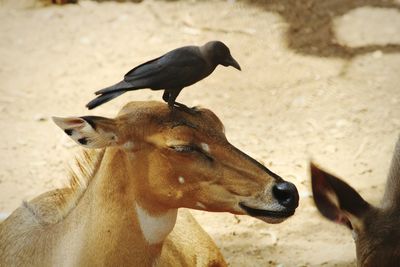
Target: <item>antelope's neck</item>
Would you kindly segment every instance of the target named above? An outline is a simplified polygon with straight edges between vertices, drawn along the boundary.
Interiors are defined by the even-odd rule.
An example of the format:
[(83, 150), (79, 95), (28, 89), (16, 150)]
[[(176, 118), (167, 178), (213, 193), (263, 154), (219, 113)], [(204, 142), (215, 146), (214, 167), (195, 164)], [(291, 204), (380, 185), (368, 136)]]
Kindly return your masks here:
[(135, 203), (135, 208), (138, 224), (139, 222), (140, 229), (146, 241), (149, 245), (153, 245), (162, 244), (166, 237), (172, 230), (176, 222), (177, 214), (177, 209), (172, 209), (160, 214), (155, 215), (150, 214), (147, 210), (143, 209), (138, 203)]
[[(135, 266), (142, 266), (153, 265), (156, 261), (161, 253), (163, 242), (167, 236), (172, 230), (175, 224), (177, 216), (177, 209), (160, 208), (150, 211), (147, 207), (152, 207), (151, 203), (145, 203), (138, 194), (152, 194), (142, 188), (138, 188), (143, 181), (143, 177), (137, 177), (149, 172), (138, 170), (143, 168), (142, 161), (132, 166), (132, 160), (136, 161), (135, 156), (118, 149), (110, 149), (108, 148), (97, 176), (91, 189), (92, 209), (97, 214), (92, 214), (93, 221), (91, 227), (95, 223), (99, 233), (106, 232), (110, 239), (107, 250), (114, 251), (112, 257), (126, 258), (134, 259), (134, 263), (140, 264)], [(118, 255), (121, 251), (122, 247), (124, 252), (129, 251), (128, 255)]]

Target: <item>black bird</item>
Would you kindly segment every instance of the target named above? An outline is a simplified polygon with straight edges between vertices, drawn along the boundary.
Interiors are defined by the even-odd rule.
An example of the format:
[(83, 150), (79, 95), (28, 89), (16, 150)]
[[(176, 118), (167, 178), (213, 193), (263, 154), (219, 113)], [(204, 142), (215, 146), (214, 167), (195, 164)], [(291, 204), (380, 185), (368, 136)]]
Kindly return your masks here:
[(91, 101), (86, 105), (88, 109), (92, 109), (128, 91), (146, 88), (154, 90), (165, 90), (163, 96), (163, 100), (167, 102), (171, 109), (175, 106), (182, 107), (187, 107), (175, 101), (181, 90), (185, 87), (193, 84), (203, 79), (211, 74), (218, 65), (231, 66), (241, 71), (240, 64), (231, 56), (229, 48), (223, 43), (219, 41), (211, 41), (202, 46), (187, 46), (175, 49), (162, 56), (142, 64), (134, 68), (127, 73), (122, 81), (114, 85), (95, 92), (99, 96)]

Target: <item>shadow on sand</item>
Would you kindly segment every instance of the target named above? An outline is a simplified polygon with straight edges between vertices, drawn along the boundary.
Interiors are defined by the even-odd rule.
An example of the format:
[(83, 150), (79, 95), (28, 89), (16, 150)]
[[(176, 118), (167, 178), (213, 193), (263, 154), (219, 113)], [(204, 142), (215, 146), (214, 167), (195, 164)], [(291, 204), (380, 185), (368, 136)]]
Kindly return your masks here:
[(360, 47), (350, 47), (337, 43), (333, 29), (333, 20), (337, 17), (343, 15), (353, 9), (361, 7), (368, 7), (391, 8), (398, 10), (400, 13), (400, 4), (393, 1), (395, 0), (244, 0), (249, 4), (257, 5), (267, 11), (278, 13), (290, 24), (286, 34), (288, 47), (301, 54), (312, 55), (323, 57), (330, 57), (349, 58), (378, 50), (380, 50), (385, 53), (391, 53), (400, 52), (400, 44), (376, 45), (368, 45)]

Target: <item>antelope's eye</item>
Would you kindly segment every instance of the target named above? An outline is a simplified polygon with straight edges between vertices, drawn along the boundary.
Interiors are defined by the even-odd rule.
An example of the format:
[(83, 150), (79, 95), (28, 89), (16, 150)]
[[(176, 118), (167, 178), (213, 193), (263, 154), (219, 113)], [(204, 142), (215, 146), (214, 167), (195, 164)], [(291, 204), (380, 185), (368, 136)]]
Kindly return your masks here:
[(200, 155), (209, 161), (213, 162), (213, 159), (209, 154), (204, 151), (199, 147), (195, 145), (177, 145), (173, 146), (170, 146), (170, 148), (179, 153), (196, 153), (199, 155)]
[(177, 146), (173, 146), (169, 147), (176, 151), (179, 152), (192, 152), (196, 151), (196, 148), (194, 146), (188, 145), (175, 145)]

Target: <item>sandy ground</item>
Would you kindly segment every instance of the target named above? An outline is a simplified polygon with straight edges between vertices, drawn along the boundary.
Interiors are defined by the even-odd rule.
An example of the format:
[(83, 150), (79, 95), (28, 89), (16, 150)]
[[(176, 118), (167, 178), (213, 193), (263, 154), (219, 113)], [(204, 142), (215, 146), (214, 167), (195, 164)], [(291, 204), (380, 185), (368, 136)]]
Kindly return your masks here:
[(77, 149), (50, 120), (50, 116), (90, 115), (114, 116), (122, 105), (131, 100), (161, 99), (161, 92), (146, 90), (130, 93), (92, 111), (87, 111), (84, 106), (93, 96), (94, 91), (118, 81), (131, 67), (177, 47), (188, 44), (202, 44), (209, 40), (219, 39), (228, 44), (234, 56), (241, 64), (243, 72), (219, 67), (211, 77), (183, 91), (178, 100), (190, 105), (200, 105), (212, 109), (223, 121), (230, 141), (297, 186), (301, 196), (301, 203), (295, 216), (280, 225), (270, 225), (245, 216), (195, 212), (196, 217), (213, 237), (232, 266), (355, 266), (355, 251), (350, 232), (321, 218), (312, 202), (307, 162), (310, 158), (355, 186), (364, 197), (375, 204), (379, 203), (394, 144), (400, 130), (400, 1), (298, 0), (269, 0), (264, 3), (235, 1), (182, 1), (176, 2), (146, 1), (139, 4), (127, 3), (81, 1), (79, 5), (41, 7), (29, 5), (29, 1), (0, 0), (0, 152), (0, 211), (11, 212), (24, 200), (66, 183), (66, 165)]

